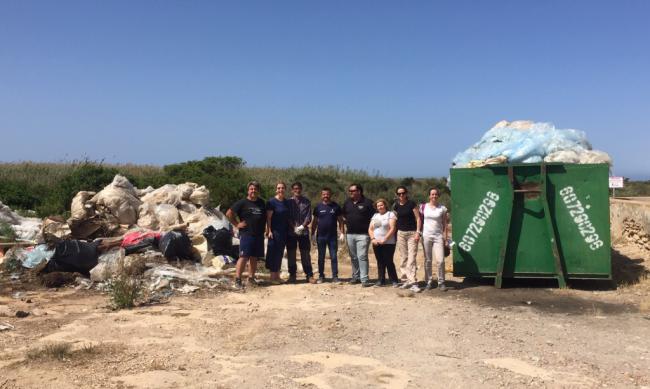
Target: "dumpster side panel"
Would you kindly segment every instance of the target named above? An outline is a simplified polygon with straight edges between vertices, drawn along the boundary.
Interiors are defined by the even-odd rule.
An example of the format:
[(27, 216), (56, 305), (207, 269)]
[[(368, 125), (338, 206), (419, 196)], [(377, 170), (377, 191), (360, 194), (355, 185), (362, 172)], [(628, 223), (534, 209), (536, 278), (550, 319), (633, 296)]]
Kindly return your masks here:
[(512, 195), (506, 168), (497, 169), (451, 169), (452, 193), (452, 208), (451, 215), (453, 228), (452, 237), (455, 243), (454, 250), (454, 275), (463, 276), (479, 276), (483, 274), (494, 274), (496, 270), (496, 259), (499, 255), (501, 244), (508, 235), (503, 226), (509, 218), (509, 214), (512, 202)]
[(552, 184), (551, 195), (549, 200), (554, 218), (554, 222), (557, 232), (560, 250), (564, 258), (567, 272), (570, 278), (602, 278), (611, 279), (611, 265), (608, 178), (608, 169), (607, 165), (600, 164), (554, 166), (549, 172), (549, 180)]

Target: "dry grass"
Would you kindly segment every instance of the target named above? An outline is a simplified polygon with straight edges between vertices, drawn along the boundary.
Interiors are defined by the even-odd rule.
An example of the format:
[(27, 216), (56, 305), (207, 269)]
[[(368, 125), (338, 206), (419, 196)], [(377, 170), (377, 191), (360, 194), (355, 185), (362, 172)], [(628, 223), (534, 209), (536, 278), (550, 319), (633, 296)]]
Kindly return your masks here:
[(30, 349), (26, 355), (29, 360), (49, 359), (62, 360), (69, 359), (72, 354), (71, 348), (71, 344), (67, 343), (52, 343), (39, 348)]

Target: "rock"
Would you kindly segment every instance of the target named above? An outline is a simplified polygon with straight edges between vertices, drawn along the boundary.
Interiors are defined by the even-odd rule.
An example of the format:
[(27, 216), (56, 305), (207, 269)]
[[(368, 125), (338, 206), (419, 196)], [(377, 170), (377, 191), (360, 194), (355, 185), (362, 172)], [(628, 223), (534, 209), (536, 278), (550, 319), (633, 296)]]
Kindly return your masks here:
[(25, 311), (19, 310), (17, 312), (16, 310), (15, 316), (19, 318), (24, 318), (28, 316), (29, 316), (30, 313)]

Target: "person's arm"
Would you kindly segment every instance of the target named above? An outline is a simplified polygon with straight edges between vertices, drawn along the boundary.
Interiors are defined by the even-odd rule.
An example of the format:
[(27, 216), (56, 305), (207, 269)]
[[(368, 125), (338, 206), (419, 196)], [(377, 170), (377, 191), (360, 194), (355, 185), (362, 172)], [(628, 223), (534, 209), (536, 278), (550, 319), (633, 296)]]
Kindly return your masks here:
[(273, 210), (271, 209), (267, 209), (266, 214), (267, 218), (266, 223), (266, 232), (268, 239), (273, 239), (273, 235), (271, 227), (273, 212)]
[[(307, 216), (304, 221), (303, 224), (304, 227), (307, 229), (312, 220), (311, 205), (310, 201), (307, 199), (306, 198), (307, 210), (308, 208)], [(298, 211), (300, 212), (299, 208)]]
[(372, 218), (369, 224), (368, 233), (370, 240), (373, 245), (377, 243), (375, 241), (373, 221)]
[(387, 240), (393, 235), (396, 233), (396, 218), (394, 217), (390, 218), (389, 219), (389, 230), (386, 235), (383, 241), (382, 240), (382, 244)]
[(314, 213), (311, 223), (311, 234), (313, 237), (316, 233), (318, 221), (318, 217), (316, 213)]
[(422, 232), (422, 228), (420, 215), (419, 210), (417, 205), (413, 208), (413, 212), (416, 219), (416, 230), (417, 232), (415, 238), (416, 242), (419, 240)]
[(448, 213), (445, 209), (445, 211), (443, 214), (443, 231), (444, 243), (447, 244), (449, 238), (448, 231)]
[(236, 227), (238, 229), (245, 228), (246, 226), (246, 222), (244, 221), (238, 221), (235, 212), (231, 209), (229, 208), (226, 213), (226, 216), (232, 225)]

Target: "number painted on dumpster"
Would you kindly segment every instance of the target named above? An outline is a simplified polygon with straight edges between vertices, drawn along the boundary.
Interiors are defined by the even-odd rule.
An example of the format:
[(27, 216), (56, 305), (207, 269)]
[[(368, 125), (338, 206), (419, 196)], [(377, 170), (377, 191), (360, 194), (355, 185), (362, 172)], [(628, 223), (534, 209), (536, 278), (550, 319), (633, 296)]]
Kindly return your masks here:
[(500, 196), (494, 192), (488, 191), (485, 197), (480, 204), (473, 218), (465, 232), (459, 245), (460, 248), (469, 253), (485, 226), (493, 211), (496, 206)]
[(569, 216), (573, 220), (585, 242), (592, 251), (596, 250), (604, 245), (604, 244), (597, 233), (595, 228), (591, 222), (585, 208), (576, 195), (572, 186), (568, 186), (562, 189), (561, 189), (559, 193), (568, 211)]

